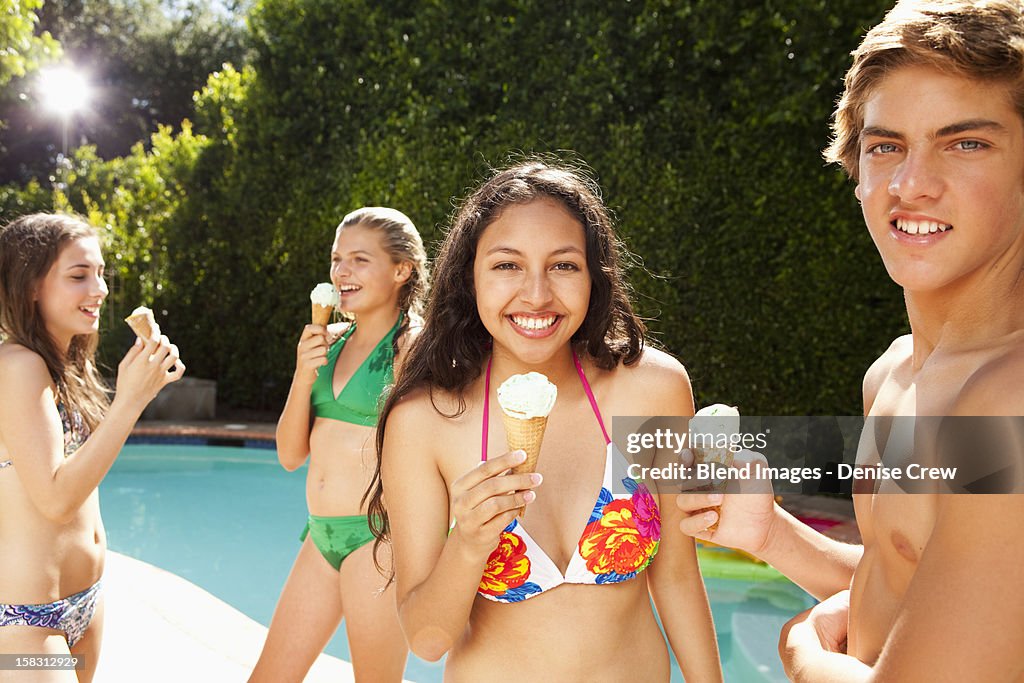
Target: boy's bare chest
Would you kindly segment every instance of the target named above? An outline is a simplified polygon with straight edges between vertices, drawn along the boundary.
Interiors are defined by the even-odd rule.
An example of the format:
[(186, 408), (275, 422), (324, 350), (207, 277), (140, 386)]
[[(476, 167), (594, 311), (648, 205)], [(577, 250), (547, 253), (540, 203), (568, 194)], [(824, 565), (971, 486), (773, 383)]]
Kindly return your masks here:
[(924, 371), (912, 372), (907, 363), (893, 370), (878, 391), (867, 417), (858, 452), (858, 463), (867, 466), (879, 465), (890, 472), (900, 472), (900, 477), (864, 480), (854, 483), (854, 505), (865, 548), (865, 555), (854, 582), (862, 598), (871, 597), (870, 601), (861, 603), (861, 610), (868, 604), (883, 605), (899, 601), (910, 581), (933, 530), (936, 517), (936, 482), (922, 479), (911, 479), (908, 475), (936, 466), (936, 440), (943, 418), (954, 405), (965, 380), (960, 369), (947, 364), (931, 367)]
[(895, 494), (864, 494), (855, 496), (854, 504), (864, 543), (864, 553), (854, 573), (851, 584), (848, 653), (865, 662), (873, 664), (892, 629), (896, 615), (913, 578), (934, 526), (934, 508), (929, 504), (925, 495)]
[(977, 367), (978, 360), (970, 353), (943, 356), (935, 355), (920, 368), (914, 368), (909, 356), (893, 364), (885, 380), (879, 388), (870, 409), (870, 416), (943, 416), (951, 413), (966, 384)]

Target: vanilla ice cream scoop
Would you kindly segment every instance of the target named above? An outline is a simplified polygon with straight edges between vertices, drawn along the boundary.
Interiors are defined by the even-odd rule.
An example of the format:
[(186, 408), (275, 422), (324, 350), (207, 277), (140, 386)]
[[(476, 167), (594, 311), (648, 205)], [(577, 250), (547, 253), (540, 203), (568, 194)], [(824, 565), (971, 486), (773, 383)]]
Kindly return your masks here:
[(713, 404), (698, 411), (690, 421), (689, 429), (691, 450), (699, 462), (712, 463), (727, 465), (732, 459), (732, 447), (740, 430), (740, 418), (738, 410), (734, 407), (721, 404)]
[(557, 396), (557, 387), (547, 379), (545, 375), (535, 372), (513, 375), (504, 381), (497, 390), (498, 400), (503, 412), (512, 417), (523, 420), (540, 417), (546, 417), (550, 414)]
[(698, 410), (690, 422), (690, 432), (714, 436), (716, 442), (720, 441), (723, 436), (731, 442), (735, 434), (740, 432), (740, 414), (736, 407), (719, 404), (713, 404)]
[(739, 412), (737, 408), (732, 406), (728, 406), (724, 404), (716, 403), (702, 408), (696, 412), (695, 417), (713, 416), (734, 417), (739, 417)]
[(334, 308), (338, 305), (339, 301), (338, 293), (333, 284), (327, 282), (316, 285), (310, 294), (310, 299), (313, 304), (321, 306)]

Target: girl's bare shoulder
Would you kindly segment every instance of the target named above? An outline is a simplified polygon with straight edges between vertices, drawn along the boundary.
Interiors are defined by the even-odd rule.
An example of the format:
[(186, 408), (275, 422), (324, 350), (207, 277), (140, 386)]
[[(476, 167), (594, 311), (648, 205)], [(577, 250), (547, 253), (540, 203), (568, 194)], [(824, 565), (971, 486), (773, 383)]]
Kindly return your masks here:
[(14, 396), (26, 396), (53, 389), (51, 377), (44, 359), (36, 352), (19, 344), (6, 342), (0, 345), (0, 400)]
[(410, 429), (444, 429), (449, 428), (462, 421), (466, 414), (471, 411), (472, 405), (468, 400), (460, 400), (457, 394), (436, 388), (421, 386), (412, 390), (397, 401), (388, 419), (389, 425), (394, 420), (405, 422)]
[(398, 339), (397, 345), (398, 355), (404, 357), (412, 344), (421, 332), (422, 328), (416, 321), (416, 319), (412, 319), (409, 326)]
[(0, 343), (0, 379), (6, 379), (15, 375), (20, 380), (35, 376), (49, 377), (49, 373), (45, 362), (42, 356), (36, 352), (20, 344), (9, 342)]
[(691, 415), (693, 408), (692, 386), (686, 370), (681, 363), (670, 354), (646, 345), (637, 361), (628, 365), (620, 363), (610, 370), (599, 368), (588, 356), (583, 363), (587, 377), (597, 396), (599, 404), (606, 404), (611, 415)]

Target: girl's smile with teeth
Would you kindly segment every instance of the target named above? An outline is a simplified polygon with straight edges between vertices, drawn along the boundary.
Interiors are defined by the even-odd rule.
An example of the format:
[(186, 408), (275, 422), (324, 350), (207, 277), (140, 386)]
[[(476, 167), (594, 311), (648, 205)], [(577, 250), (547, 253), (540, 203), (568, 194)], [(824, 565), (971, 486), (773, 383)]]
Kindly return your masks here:
[(551, 328), (560, 317), (556, 315), (552, 315), (539, 317), (519, 314), (512, 314), (509, 317), (516, 326), (531, 330), (541, 330)]

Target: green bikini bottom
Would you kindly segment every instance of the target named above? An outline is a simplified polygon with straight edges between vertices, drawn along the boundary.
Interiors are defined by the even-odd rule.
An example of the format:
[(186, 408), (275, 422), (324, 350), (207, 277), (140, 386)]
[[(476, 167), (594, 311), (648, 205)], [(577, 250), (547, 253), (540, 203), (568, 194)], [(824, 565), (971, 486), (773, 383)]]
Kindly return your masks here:
[(309, 515), (306, 526), (299, 538), (304, 541), (307, 535), (311, 535), (314, 544), (325, 559), (335, 570), (339, 570), (342, 563), (347, 556), (364, 545), (374, 540), (365, 515), (326, 517)]

